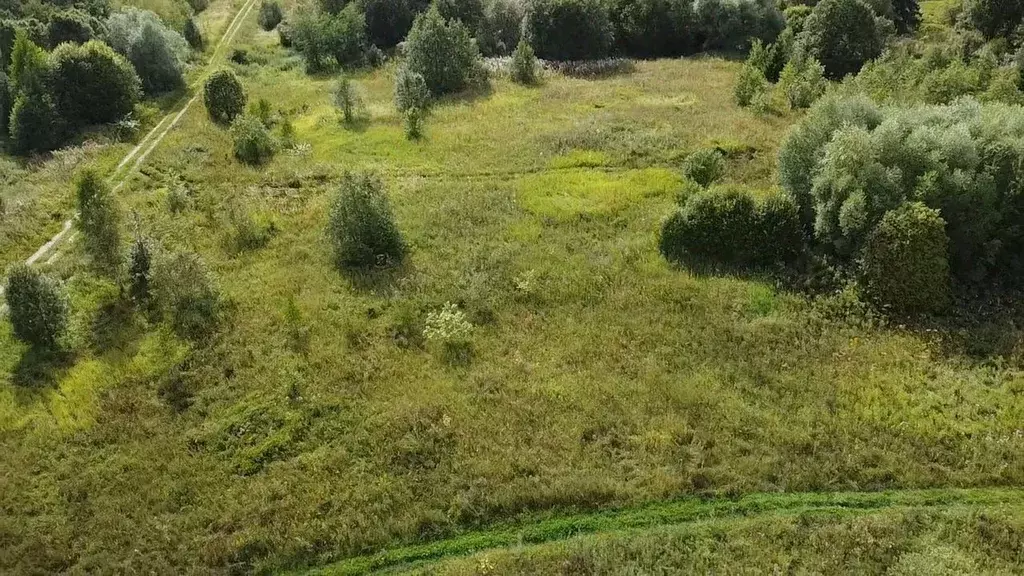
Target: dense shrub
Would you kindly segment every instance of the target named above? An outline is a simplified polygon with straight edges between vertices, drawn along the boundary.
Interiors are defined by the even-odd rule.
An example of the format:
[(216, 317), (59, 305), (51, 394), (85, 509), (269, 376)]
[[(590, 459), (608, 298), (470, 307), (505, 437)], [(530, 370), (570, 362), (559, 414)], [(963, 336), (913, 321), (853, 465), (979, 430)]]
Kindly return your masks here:
[(524, 13), (524, 3), (514, 0), (490, 0), (485, 3), (483, 16), (477, 30), (476, 40), (479, 48), (484, 56), (500, 56), (509, 54), (521, 41), (522, 24)]
[(752, 39), (759, 39), (766, 43), (773, 42), (785, 26), (785, 19), (773, 0), (703, 0), (695, 3), (695, 36), (700, 39), (700, 50), (744, 50), (749, 47)]
[(67, 10), (57, 11), (51, 14), (47, 27), (47, 33), (48, 43), (51, 48), (56, 47), (65, 42), (78, 43), (84, 43), (99, 35), (96, 28), (100, 28), (100, 23), (87, 13), (76, 8)]
[(410, 30), (416, 15), (425, 10), (430, 3), (424, 0), (359, 0), (364, 17), (369, 42), (381, 48), (390, 48), (396, 45), (406, 37)]
[(468, 30), (475, 31), (483, 19), (483, 14), (484, 8), (481, 0), (434, 0), (442, 17), (447, 21), (451, 21), (456, 20), (461, 21)]
[(243, 87), (235, 74), (229, 70), (222, 70), (212, 73), (204, 85), (204, 103), (210, 116), (214, 121), (222, 123), (230, 123), (245, 109), (246, 97)]
[(521, 41), (512, 55), (511, 68), (511, 77), (514, 82), (526, 85), (531, 85), (537, 83), (537, 62), (532, 48), (526, 41)]
[(13, 151), (22, 154), (34, 151), (48, 151), (60, 147), (67, 135), (67, 126), (52, 97), (46, 92), (23, 91), (16, 99), (12, 108), (9, 123), (10, 143)]
[(8, 272), (5, 295), (14, 336), (18, 339), (35, 347), (51, 350), (56, 349), (67, 328), (68, 310), (67, 298), (56, 281), (23, 264), (16, 264)]
[(342, 120), (345, 125), (354, 125), (361, 114), (363, 103), (357, 88), (351, 80), (347, 77), (343, 76), (336, 85), (333, 92), (333, 97), (334, 105), (342, 115)]
[(614, 32), (608, 10), (600, 0), (534, 0), (528, 6), (524, 20), (523, 28), (527, 40), (541, 58), (552, 60), (580, 60), (606, 57), (612, 50), (614, 39)]
[(197, 24), (194, 18), (189, 18), (186, 22), (183, 31), (183, 37), (192, 49), (198, 51), (202, 51), (205, 43), (202, 33)]
[(430, 92), (422, 75), (416, 72), (410, 71), (407, 67), (403, 66), (397, 70), (395, 85), (395, 102), (397, 110), (403, 113), (412, 108), (426, 109), (430, 99)]
[(214, 332), (220, 323), (221, 309), (219, 292), (213, 278), (200, 256), (190, 253), (175, 253), (157, 259), (153, 277), (153, 290), (160, 308), (169, 315), (172, 328), (180, 337), (192, 340), (202, 340)]
[(49, 74), (49, 62), (46, 52), (31, 40), (27, 32), (23, 30), (18, 30), (11, 51), (11, 60), (8, 71), (12, 94), (17, 95), (25, 93), (44, 93), (48, 92)]
[(1010, 37), (1024, 20), (1024, 3), (1019, 0), (966, 0), (964, 4), (966, 21), (987, 39), (1002, 37)]
[(7, 75), (0, 69), (0, 132), (7, 133), (9, 121), (13, 100)]
[(335, 64), (345, 67), (361, 66), (364, 62), (367, 46), (366, 23), (364, 15), (358, 8), (354, 3), (347, 6), (336, 15), (309, 8), (299, 11), (291, 24), (294, 43), (305, 59), (307, 71), (313, 73), (329, 69)]
[(759, 39), (755, 39), (752, 44), (751, 49), (746, 60), (746, 64), (760, 70), (766, 79), (771, 82), (777, 82), (782, 69), (790, 57), (790, 52), (788, 47), (778, 43), (766, 44)]
[(918, 202), (908, 202), (886, 213), (868, 237), (863, 250), (861, 271), (866, 294), (877, 303), (899, 314), (914, 314), (940, 311), (950, 303), (950, 276), (948, 256), (948, 239), (945, 232), (945, 222), (938, 211)]
[(749, 191), (734, 187), (722, 187), (696, 193), (688, 197), (677, 212), (664, 223), (659, 242), (659, 250), (668, 259), (694, 265), (755, 266), (759, 267), (792, 262), (802, 251), (803, 238), (795, 204), (787, 198), (773, 196), (761, 203), (756, 202)]
[(777, 87), (785, 96), (790, 107), (794, 109), (801, 109), (810, 107), (815, 101), (823, 95), (827, 87), (827, 83), (824, 77), (824, 67), (814, 59), (801, 54), (790, 59), (782, 70)]
[(640, 57), (674, 56), (692, 53), (700, 48), (697, 36), (693, 34), (695, 22), (692, 3), (676, 0), (615, 0), (611, 5), (610, 17), (613, 24), (616, 43), (622, 53)]
[(164, 25), (156, 14), (151, 12), (132, 8), (125, 8), (106, 19), (107, 41), (114, 50), (123, 55), (131, 62), (140, 78), (145, 91), (150, 94), (154, 94), (178, 88), (183, 85), (183, 66), (189, 50), (188, 42), (181, 35)]
[(86, 169), (79, 176), (76, 186), (76, 198), (78, 214), (77, 226), (81, 233), (83, 248), (97, 270), (115, 277), (121, 264), (120, 239), (120, 216), (112, 190), (95, 169)]
[(921, 19), (921, 14), (918, 0), (892, 0), (893, 18), (896, 27), (896, 31), (901, 34), (909, 34), (916, 30), (920, 23)]
[(734, 88), (734, 98), (737, 104), (742, 107), (746, 107), (752, 104), (757, 96), (765, 92), (768, 88), (768, 82), (762, 70), (758, 67), (748, 62), (741, 69), (737, 77), (737, 82)]
[(141, 307), (148, 305), (151, 293), (151, 283), (153, 256), (153, 250), (149, 242), (141, 236), (137, 236), (130, 247), (127, 262), (128, 288), (129, 297), (136, 306)]
[(242, 115), (235, 119), (231, 127), (231, 131), (234, 145), (234, 155), (242, 162), (254, 166), (260, 165), (271, 159), (275, 151), (275, 142), (264, 124), (256, 116)]
[(101, 41), (90, 41), (83, 45), (63, 44), (50, 54), (51, 84), (51, 93), (59, 110), (71, 126), (116, 122), (130, 113), (141, 95), (141, 83), (130, 63)]
[(435, 5), (416, 18), (406, 44), (407, 66), (410, 72), (421, 74), (432, 96), (438, 96), (459, 91), (466, 87), (473, 75), (475, 68), (479, 66), (479, 53), (465, 26), (459, 21), (445, 21)]
[(270, 31), (277, 27), (283, 19), (283, 14), (279, 3), (275, 0), (263, 0), (261, 4), (258, 19), (258, 23), (263, 30)]
[(881, 54), (885, 40), (883, 33), (871, 8), (861, 0), (822, 0), (807, 18), (801, 38), (809, 56), (816, 59), (824, 66), (826, 75), (830, 78), (838, 79), (850, 74), (856, 74), (865, 63)]
[(722, 153), (714, 149), (707, 148), (695, 151), (686, 158), (683, 165), (683, 174), (690, 180), (703, 187), (707, 187), (716, 182), (724, 175), (725, 165)]
[(403, 260), (406, 250), (405, 244), (395, 221), (380, 178), (370, 173), (355, 173), (347, 172), (343, 175), (340, 188), (331, 208), (327, 231), (337, 265), (342, 268), (362, 268), (378, 265), (397, 264)]

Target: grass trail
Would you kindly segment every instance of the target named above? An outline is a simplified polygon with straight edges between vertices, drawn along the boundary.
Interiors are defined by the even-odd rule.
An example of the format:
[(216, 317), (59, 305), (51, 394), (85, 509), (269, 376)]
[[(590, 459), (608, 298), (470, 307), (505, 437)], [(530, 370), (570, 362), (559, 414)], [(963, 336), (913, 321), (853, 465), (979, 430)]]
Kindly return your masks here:
[(542, 519), (534, 523), (506, 524), (437, 541), (388, 549), (376, 554), (354, 557), (305, 572), (309, 575), (354, 575), (421, 562), (463, 556), (487, 550), (525, 544), (538, 544), (567, 539), (578, 535), (647, 529), (709, 520), (777, 515), (792, 515), (817, 511), (839, 513), (915, 507), (920, 508), (942, 508), (960, 506), (1024, 505), (1024, 490), (1013, 488), (993, 488), (989, 489), (941, 489), (868, 492), (752, 494), (736, 499), (711, 499), (689, 498), (651, 504), (646, 506)]

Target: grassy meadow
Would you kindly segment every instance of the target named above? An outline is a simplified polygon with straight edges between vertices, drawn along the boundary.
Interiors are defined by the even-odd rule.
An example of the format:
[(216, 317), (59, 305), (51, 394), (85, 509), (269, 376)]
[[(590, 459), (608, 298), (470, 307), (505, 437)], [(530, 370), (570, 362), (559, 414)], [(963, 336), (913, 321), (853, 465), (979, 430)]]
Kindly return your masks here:
[[(592, 81), (547, 74), (539, 87), (521, 87), (497, 76), (488, 91), (445, 100), (431, 110), (423, 141), (407, 141), (393, 103), (394, 64), (352, 76), (365, 104), (364, 120), (346, 128), (330, 101), (335, 76), (307, 77), (300, 58), (279, 46), (277, 34), (259, 31), (253, 9), (232, 45), (248, 49), (249, 65), (232, 64), (253, 102), (263, 97), (294, 125), (299, 146), (255, 170), (234, 160), (230, 135), (195, 104), (118, 192), (128, 232), (137, 228), (169, 251), (198, 251), (214, 273), (228, 306), (222, 330), (208, 342), (190, 343), (120, 304), (118, 287), (89, 273), (74, 243), (48, 268), (64, 279), (72, 299), (71, 354), (42, 362), (0, 325), (0, 573), (240, 573), (300, 570), (397, 546), (441, 540), (502, 523), (523, 523), (692, 496), (734, 497), (755, 493), (1014, 487), (1024, 483), (1024, 345), (1001, 336), (945, 335), (881, 323), (837, 297), (812, 300), (768, 278), (696, 274), (666, 263), (657, 252), (657, 232), (681, 188), (680, 161), (699, 147), (719, 147), (727, 156), (726, 182), (767, 190), (776, 186), (776, 152), (795, 116), (767, 116), (737, 107), (731, 95), (741, 63), (714, 56), (638, 62), (634, 71)], [(769, 572), (803, 553), (806, 572), (914, 570), (918, 561), (1008, 574), (1022, 569), (1024, 532), (1019, 501), (935, 507), (722, 519), (506, 550), (431, 567), (443, 574), (500, 573), (619, 573), (689, 571)], [(380, 173), (411, 252), (403, 267), (353, 276), (335, 269), (324, 233), (329, 205), (343, 171), (367, 169)], [(0, 230), (0, 265), (25, 258), (70, 215), (72, 170), (55, 159), (17, 168), (26, 199), (13, 229)], [(463, 308), (473, 325), (470, 354), (454, 360), (422, 336), (425, 317), (450, 301)], [(131, 145), (118, 144), (87, 151), (84, 159), (111, 170)], [(232, 14), (218, 0), (204, 14), (212, 30), (225, 30)], [(270, 240), (253, 250), (237, 240), (252, 224), (265, 226)], [(982, 516), (1002, 539), (979, 534)]]

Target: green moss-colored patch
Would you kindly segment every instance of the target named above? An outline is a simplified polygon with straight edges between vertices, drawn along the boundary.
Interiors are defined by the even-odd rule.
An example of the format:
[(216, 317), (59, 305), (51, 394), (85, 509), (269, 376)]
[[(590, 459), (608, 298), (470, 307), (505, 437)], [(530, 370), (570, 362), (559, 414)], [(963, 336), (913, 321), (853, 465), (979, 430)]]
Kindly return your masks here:
[(651, 168), (618, 172), (607, 172), (588, 170), (571, 170), (541, 173), (525, 177), (519, 181), (517, 188), (519, 201), (524, 208), (537, 215), (560, 220), (567, 220), (581, 216), (598, 216), (614, 214), (645, 198), (675, 194), (683, 179), (674, 172), (664, 169)]

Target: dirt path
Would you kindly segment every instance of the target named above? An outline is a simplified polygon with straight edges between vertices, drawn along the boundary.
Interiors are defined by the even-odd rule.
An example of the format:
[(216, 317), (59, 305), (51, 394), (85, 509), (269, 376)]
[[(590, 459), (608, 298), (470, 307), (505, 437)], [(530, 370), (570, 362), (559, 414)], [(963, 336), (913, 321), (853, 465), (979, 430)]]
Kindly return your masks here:
[(380, 570), (468, 555), (493, 549), (558, 541), (580, 535), (639, 530), (704, 521), (737, 519), (761, 516), (784, 516), (816, 511), (846, 512), (853, 513), (890, 509), (923, 508), (937, 509), (968, 506), (984, 507), (1005, 505), (1024, 506), (1024, 488), (992, 488), (988, 489), (957, 489), (901, 490), (878, 492), (800, 493), (772, 493), (752, 494), (736, 499), (708, 499), (690, 498), (650, 504), (645, 506), (542, 519), (532, 523), (508, 524), (466, 533), (443, 540), (386, 549), (376, 554), (347, 558), (336, 563), (294, 574), (345, 575), (364, 574)]
[[(178, 123), (184, 115), (199, 98), (198, 89), (215, 67), (223, 49), (231, 43), (255, 4), (257, 0), (247, 0), (237, 12), (215, 47), (203, 72), (189, 87), (189, 92), (195, 94), (183, 96), (173, 111), (164, 116), (120, 162), (108, 179), (115, 191), (119, 190), (127, 180), (164, 138)], [(25, 263), (30, 266), (35, 264), (48, 254), (52, 253), (47, 263), (52, 262), (58, 254), (57, 249), (67, 240), (74, 237), (73, 226), (77, 213), (63, 223), (62, 229), (27, 259)], [(0, 314), (6, 311), (6, 305), (0, 305)], [(0, 297), (4, 292), (4, 287), (0, 284)]]

